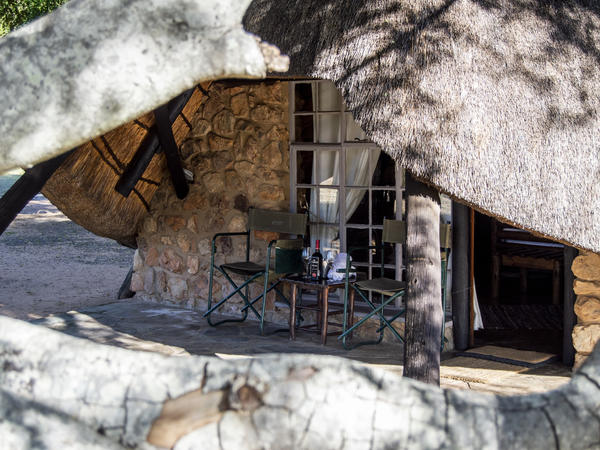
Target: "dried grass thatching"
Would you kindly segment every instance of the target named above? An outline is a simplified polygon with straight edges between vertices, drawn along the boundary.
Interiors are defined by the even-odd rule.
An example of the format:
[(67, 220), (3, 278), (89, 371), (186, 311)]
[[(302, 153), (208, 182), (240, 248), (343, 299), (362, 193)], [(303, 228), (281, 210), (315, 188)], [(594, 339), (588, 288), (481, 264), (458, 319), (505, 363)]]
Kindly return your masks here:
[(338, 85), (355, 117), (372, 139), (418, 177), (426, 179), (451, 195), (507, 221), (579, 247), (600, 251), (600, 200), (598, 143), (600, 135), (600, 2), (583, 0), (560, 1), (416, 0), (411, 2), (394, 0), (304, 1), (255, 0), (245, 15), (245, 28), (277, 46), (291, 57), (290, 75), (330, 79)]
[[(42, 193), (72, 220), (98, 235), (112, 238), (125, 245), (135, 247), (137, 232), (141, 222), (148, 210), (150, 201), (163, 177), (166, 173), (166, 164), (162, 153), (155, 156), (130, 195), (126, 198), (115, 191), (115, 186), (120, 176), (154, 123), (153, 113), (148, 113), (134, 121), (123, 125), (81, 146), (66, 160), (45, 185)], [(196, 89), (182, 112), (173, 124), (173, 132), (177, 145), (181, 144), (191, 127), (187, 118), (191, 118), (202, 102), (203, 96), (200, 90)]]

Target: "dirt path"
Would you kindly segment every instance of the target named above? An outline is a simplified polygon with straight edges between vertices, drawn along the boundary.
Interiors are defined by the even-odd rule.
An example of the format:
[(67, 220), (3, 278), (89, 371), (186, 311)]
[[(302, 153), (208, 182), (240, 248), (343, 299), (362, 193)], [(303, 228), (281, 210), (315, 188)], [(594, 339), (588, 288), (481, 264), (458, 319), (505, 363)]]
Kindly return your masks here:
[[(0, 314), (22, 319), (38, 318), (52, 313), (69, 311), (73, 309), (105, 303), (115, 300), (117, 292), (132, 262), (133, 251), (110, 240), (98, 237), (72, 222), (52, 205), (44, 196), (38, 194), (0, 237)], [(0, 197), (14, 180), (16, 176), (0, 176)]]

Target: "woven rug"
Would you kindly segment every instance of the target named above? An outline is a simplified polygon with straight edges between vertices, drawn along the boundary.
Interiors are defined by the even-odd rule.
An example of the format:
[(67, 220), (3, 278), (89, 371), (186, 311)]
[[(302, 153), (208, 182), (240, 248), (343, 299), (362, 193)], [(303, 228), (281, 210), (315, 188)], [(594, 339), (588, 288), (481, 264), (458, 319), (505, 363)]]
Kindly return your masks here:
[(562, 307), (555, 305), (534, 304), (528, 305), (494, 305), (480, 304), (480, 307), (484, 328), (490, 330), (562, 330), (563, 324), (563, 318)]
[(456, 354), (461, 357), (481, 359), (498, 363), (507, 364), (529, 368), (537, 367), (548, 363), (557, 360), (558, 356), (554, 354), (531, 351), (521, 350), (511, 348), (488, 345), (461, 352)]

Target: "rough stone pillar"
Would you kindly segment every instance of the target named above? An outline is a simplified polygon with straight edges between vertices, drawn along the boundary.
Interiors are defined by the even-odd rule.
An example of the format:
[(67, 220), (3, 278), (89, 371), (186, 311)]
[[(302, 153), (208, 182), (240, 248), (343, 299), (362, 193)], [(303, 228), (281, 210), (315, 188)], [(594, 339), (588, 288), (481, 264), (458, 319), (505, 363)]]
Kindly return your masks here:
[(582, 363), (591, 353), (595, 345), (600, 339), (600, 255), (590, 252), (581, 251), (581, 255), (574, 259), (572, 266), (572, 271), (576, 278), (574, 282), (574, 291), (577, 296), (574, 308), (577, 319), (577, 324), (573, 330), (573, 345), (576, 351), (574, 368), (578, 368)]

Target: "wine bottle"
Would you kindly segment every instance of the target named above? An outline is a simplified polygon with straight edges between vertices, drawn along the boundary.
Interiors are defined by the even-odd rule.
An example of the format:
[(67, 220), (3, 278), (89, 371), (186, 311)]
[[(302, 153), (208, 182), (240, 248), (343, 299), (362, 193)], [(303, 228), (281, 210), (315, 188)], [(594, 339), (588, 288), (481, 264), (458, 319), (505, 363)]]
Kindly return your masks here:
[(322, 269), (323, 257), (320, 251), (320, 240), (316, 240), (316, 244), (315, 251), (312, 255), (310, 259), (309, 268), (309, 276), (312, 281), (318, 281), (322, 280)]

